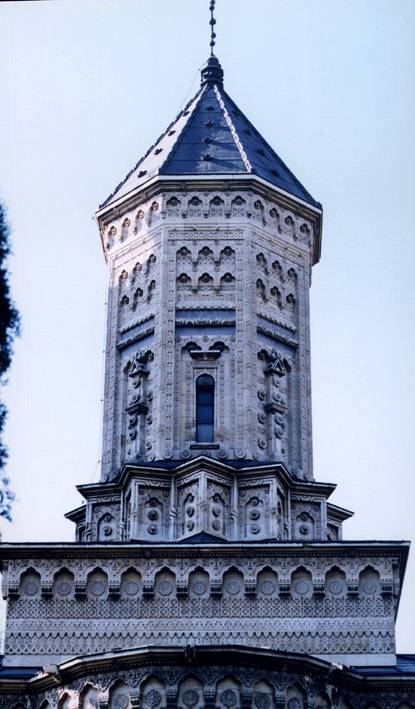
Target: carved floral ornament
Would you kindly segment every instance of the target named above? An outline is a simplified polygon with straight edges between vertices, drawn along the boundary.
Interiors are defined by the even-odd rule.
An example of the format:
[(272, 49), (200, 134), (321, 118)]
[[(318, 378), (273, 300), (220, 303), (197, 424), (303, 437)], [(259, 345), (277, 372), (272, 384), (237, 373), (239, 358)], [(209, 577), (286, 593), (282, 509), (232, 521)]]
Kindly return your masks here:
[(264, 370), (265, 374), (273, 375), (274, 374), (279, 377), (286, 375), (291, 369), (291, 365), (285, 357), (275, 349), (267, 350), (263, 349), (258, 354), (259, 359), (263, 360), (267, 363)]
[(136, 352), (133, 356), (127, 363), (125, 370), (130, 377), (141, 376), (148, 374), (148, 369), (146, 366), (147, 362), (153, 361), (154, 357), (153, 353), (149, 350), (141, 350)]

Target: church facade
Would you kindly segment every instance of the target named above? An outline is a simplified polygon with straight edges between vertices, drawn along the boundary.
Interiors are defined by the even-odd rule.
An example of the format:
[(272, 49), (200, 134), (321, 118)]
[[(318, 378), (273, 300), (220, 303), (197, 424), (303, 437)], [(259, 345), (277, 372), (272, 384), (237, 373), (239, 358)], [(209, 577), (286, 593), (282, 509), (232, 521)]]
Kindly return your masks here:
[(76, 527), (74, 543), (2, 544), (0, 550), (7, 615), (4, 655), (0, 672), (0, 707), (6, 709), (144, 708), (245, 709), (414, 708), (415, 704), (415, 656), (396, 655), (395, 622), (408, 552), (407, 542), (344, 541), (342, 526), (352, 513), (329, 502), (336, 485), (315, 481), (312, 464), (309, 303), (312, 266), (320, 259), (322, 209), (224, 91), (222, 68), (213, 53), (202, 71), (200, 90), (96, 213), (109, 275), (102, 469), (101, 482), (78, 487), (85, 503), (66, 515)]

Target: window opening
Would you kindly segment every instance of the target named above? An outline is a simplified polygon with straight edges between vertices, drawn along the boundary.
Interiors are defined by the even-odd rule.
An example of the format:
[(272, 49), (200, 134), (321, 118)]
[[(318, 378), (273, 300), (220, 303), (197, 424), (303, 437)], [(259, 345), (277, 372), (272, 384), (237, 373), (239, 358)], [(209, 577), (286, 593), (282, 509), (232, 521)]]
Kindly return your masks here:
[(196, 441), (206, 443), (213, 442), (214, 438), (214, 381), (213, 377), (207, 374), (203, 374), (198, 377), (196, 381)]

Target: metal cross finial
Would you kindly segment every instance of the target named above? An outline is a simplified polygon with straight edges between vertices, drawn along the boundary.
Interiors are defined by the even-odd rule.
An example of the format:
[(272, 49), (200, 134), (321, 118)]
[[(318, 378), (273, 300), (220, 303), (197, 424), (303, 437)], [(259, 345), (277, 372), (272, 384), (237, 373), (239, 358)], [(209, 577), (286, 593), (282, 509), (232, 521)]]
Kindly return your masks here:
[(214, 53), (214, 48), (215, 44), (216, 34), (214, 30), (214, 27), (216, 23), (216, 19), (214, 17), (215, 4), (215, 0), (211, 0), (209, 8), (210, 9), (211, 17), (210, 21), (211, 31), (210, 45), (211, 49), (211, 57)]

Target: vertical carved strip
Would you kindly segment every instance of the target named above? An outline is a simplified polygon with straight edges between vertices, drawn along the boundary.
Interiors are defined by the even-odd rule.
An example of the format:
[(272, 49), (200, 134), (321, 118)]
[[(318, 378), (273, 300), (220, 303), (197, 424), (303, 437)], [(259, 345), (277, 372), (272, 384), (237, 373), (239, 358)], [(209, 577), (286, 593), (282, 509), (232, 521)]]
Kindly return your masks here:
[(299, 279), (298, 316), (299, 342), (297, 357), (297, 368), (299, 380), (299, 386), (298, 390), (301, 426), (299, 434), (301, 439), (297, 442), (300, 447), (298, 465), (305, 478), (312, 478), (312, 450), (311, 427), (311, 386), (310, 363), (310, 339), (309, 316), (309, 279), (310, 267), (308, 258), (300, 270)]
[(244, 305), (245, 286), (244, 281), (244, 261), (246, 257), (246, 233), (244, 233), (244, 243), (238, 245), (236, 256), (236, 298), (235, 303), (236, 325), (235, 360), (235, 390), (238, 394), (235, 406), (236, 411), (235, 422), (235, 454), (237, 458), (244, 458), (246, 454), (245, 425), (246, 419), (246, 391), (245, 368), (246, 362), (245, 343), (245, 330), (246, 320)]
[(116, 347), (117, 327), (118, 295), (118, 286), (116, 279), (114, 262), (112, 259), (109, 264), (109, 278), (107, 302), (107, 332), (105, 354), (105, 374), (103, 420), (103, 441), (102, 464), (102, 476), (104, 480), (110, 478), (115, 462), (115, 453), (119, 448), (116, 446), (114, 426), (115, 428), (116, 385), (116, 381), (118, 376), (117, 365), (118, 360)]

